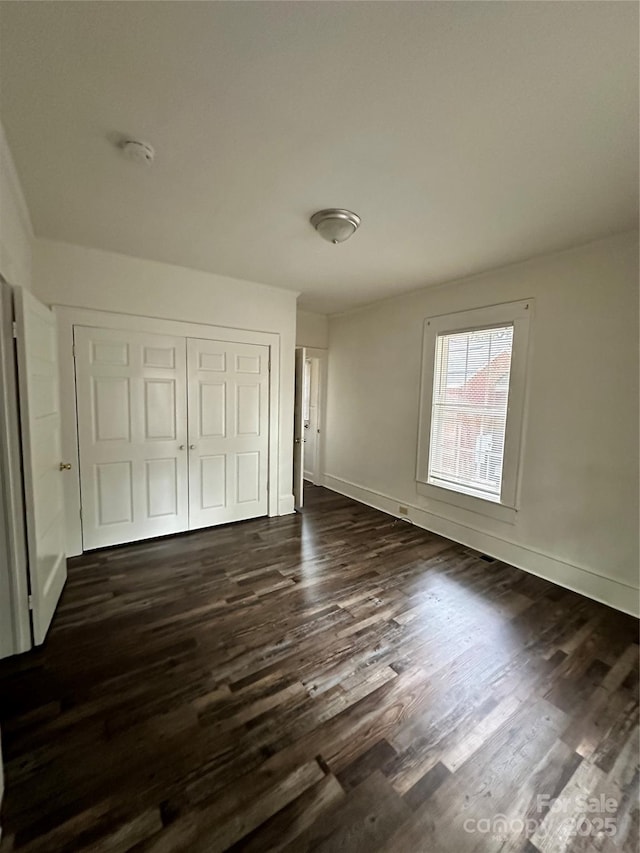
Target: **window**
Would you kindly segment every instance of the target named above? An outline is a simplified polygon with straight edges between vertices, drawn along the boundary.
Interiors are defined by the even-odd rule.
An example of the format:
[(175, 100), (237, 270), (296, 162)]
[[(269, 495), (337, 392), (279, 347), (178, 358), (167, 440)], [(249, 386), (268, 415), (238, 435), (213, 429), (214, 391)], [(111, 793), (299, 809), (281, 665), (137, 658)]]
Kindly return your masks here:
[(522, 413), (525, 396), (526, 358), (529, 318), (533, 305), (529, 302), (504, 305), (430, 318), (425, 323), (421, 411), (417, 473), (419, 491), (424, 495), (486, 513), (490, 504), (497, 505), (496, 515), (500, 517), (500, 506), (515, 510)]
[(437, 335), (434, 372), (429, 450), (428, 482), (498, 501), (500, 497), (512, 348), (513, 325)]

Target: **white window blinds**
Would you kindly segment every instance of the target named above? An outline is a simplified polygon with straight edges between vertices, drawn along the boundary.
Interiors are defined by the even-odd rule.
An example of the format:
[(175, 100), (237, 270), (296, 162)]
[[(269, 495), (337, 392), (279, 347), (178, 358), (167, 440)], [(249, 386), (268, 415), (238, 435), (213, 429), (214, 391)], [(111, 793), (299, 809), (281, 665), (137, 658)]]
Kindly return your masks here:
[(500, 501), (513, 338), (513, 324), (496, 327), (437, 335), (436, 342), (429, 451), (428, 483), (495, 501)]

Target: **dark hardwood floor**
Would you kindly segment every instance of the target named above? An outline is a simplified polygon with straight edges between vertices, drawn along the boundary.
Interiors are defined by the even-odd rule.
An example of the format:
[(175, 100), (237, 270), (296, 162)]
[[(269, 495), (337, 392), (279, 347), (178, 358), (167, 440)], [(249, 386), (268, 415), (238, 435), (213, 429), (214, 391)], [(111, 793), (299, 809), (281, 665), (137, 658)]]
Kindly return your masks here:
[(310, 487), (304, 515), (261, 520), (89, 554), (70, 561), (68, 583), (46, 645), (27, 655), (0, 663), (0, 710), (6, 777), (2, 851), (273, 851), (452, 851), (634, 851), (638, 835), (638, 623), (634, 619), (325, 490)]

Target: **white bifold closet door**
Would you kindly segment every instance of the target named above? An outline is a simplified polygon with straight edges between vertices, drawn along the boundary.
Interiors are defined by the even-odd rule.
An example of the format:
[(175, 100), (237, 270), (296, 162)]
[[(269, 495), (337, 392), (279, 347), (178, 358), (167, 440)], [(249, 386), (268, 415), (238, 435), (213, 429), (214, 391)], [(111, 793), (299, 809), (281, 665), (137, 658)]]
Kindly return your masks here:
[(83, 542), (86, 550), (266, 515), (268, 511), (269, 348), (265, 346), (76, 326), (74, 332)]
[(187, 342), (189, 449), (189, 508), (191, 529), (255, 517), (267, 514), (268, 437), (269, 407), (269, 348), (265, 346), (189, 338)]
[(91, 549), (188, 530), (188, 483), (186, 350), (185, 338), (134, 332), (76, 326), (74, 330), (83, 538), (83, 549)]

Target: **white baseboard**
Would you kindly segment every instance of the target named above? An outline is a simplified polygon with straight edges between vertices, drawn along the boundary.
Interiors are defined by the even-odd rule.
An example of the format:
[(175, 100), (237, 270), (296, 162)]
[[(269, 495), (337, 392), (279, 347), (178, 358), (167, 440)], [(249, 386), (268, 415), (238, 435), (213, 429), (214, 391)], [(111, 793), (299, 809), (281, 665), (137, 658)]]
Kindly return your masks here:
[(294, 503), (294, 497), (292, 493), (287, 495), (280, 495), (279, 500), (279, 516), (291, 514), (295, 512)]
[(409, 516), (400, 516), (398, 510), (399, 503), (406, 506), (406, 502), (335, 476), (323, 474), (323, 485), (329, 489), (393, 516), (408, 520), (419, 527), (442, 536), (486, 554), (544, 579), (636, 617), (640, 615), (639, 600), (639, 590), (635, 587), (529, 548), (522, 546), (433, 514), (416, 506), (409, 505)]

